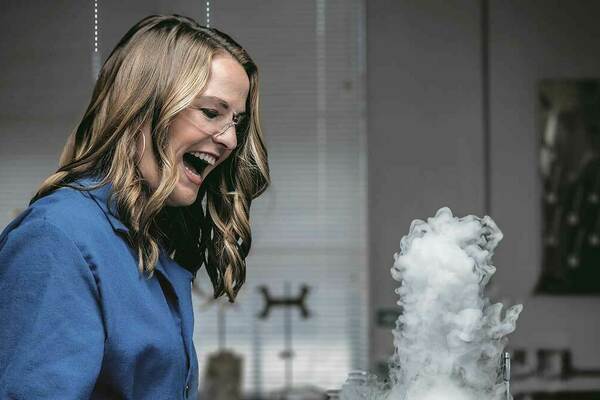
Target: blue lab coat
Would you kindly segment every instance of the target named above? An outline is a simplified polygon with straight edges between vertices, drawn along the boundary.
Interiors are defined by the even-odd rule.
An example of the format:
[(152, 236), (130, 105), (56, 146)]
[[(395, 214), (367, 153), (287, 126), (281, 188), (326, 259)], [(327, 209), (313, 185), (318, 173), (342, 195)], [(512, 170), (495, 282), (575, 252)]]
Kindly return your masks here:
[[(110, 184), (89, 193), (62, 187), (35, 202), (5, 228), (0, 237), (0, 399), (42, 399), (197, 399), (198, 365), (193, 340), (193, 319), (191, 285), (194, 274), (170, 259), (163, 247), (153, 277), (149, 279), (138, 271), (136, 254), (126, 239), (127, 228), (117, 217), (113, 204), (107, 205)], [(83, 178), (76, 182), (83, 186), (99, 181), (95, 178)]]

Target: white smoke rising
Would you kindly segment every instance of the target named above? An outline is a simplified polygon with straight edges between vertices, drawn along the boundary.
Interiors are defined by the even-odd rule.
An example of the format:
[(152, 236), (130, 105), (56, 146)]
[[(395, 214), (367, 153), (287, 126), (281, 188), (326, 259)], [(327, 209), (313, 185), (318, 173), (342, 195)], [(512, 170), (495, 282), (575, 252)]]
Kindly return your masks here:
[(393, 331), (395, 351), (390, 368), (391, 390), (375, 397), (390, 400), (493, 400), (506, 399), (506, 388), (502, 382), (500, 367), (507, 334), (513, 332), (522, 305), (511, 306), (502, 318), (502, 303), (493, 304), (485, 297), (484, 288), (495, 271), (490, 261), (494, 250), (503, 235), (490, 217), (479, 218), (471, 215), (463, 218), (454, 217), (449, 208), (441, 208), (432, 219), (413, 221), (408, 235), (402, 238), (399, 253), (394, 254), (393, 278), (401, 283), (396, 292), (399, 296), (398, 305), (403, 309)]

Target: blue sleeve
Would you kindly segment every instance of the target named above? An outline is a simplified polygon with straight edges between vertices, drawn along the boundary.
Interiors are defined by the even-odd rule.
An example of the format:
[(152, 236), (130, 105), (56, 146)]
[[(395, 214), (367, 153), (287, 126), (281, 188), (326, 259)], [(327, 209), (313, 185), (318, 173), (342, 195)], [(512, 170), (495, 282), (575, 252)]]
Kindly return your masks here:
[(100, 370), (104, 348), (104, 330), (96, 281), (88, 264), (75, 244), (60, 228), (43, 220), (25, 221), (0, 238), (0, 399), (82, 399), (89, 398)]

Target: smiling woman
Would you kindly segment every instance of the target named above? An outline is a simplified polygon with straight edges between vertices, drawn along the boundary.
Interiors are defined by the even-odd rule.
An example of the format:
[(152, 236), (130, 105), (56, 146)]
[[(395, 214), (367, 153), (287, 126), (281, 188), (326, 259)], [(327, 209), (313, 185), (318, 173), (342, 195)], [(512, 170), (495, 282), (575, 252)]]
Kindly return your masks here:
[[(232, 109), (245, 110), (249, 88), (249, 80), (245, 71), (238, 61), (229, 54), (217, 54), (212, 59), (209, 78), (200, 99), (196, 101), (199, 105), (189, 107), (178, 113), (171, 123), (170, 130), (170, 140), (171, 150), (179, 172), (179, 178), (166, 202), (168, 206), (188, 206), (196, 200), (199, 188), (207, 175), (229, 156), (237, 146), (236, 129), (241, 131), (242, 127), (238, 127), (240, 112), (226, 111)], [(142, 146), (142, 155), (139, 167), (151, 190), (156, 190), (160, 182), (160, 169), (151, 149)], [(142, 127), (143, 143), (152, 139), (150, 123), (146, 122)]]
[(194, 322), (191, 297), (191, 283), (201, 265), (205, 266), (212, 282), (215, 297), (225, 295), (233, 302), (246, 277), (245, 260), (251, 245), (249, 214), (251, 201), (266, 190), (270, 182), (268, 163), (258, 116), (258, 71), (247, 52), (228, 35), (179, 15), (153, 15), (140, 21), (125, 34), (103, 65), (89, 105), (75, 131), (70, 136), (60, 158), (60, 168), (43, 182), (27, 209), (7, 226), (0, 236), (0, 354), (0, 398), (23, 399), (45, 398), (76, 399), (90, 398), (161, 399), (197, 398), (198, 366), (192, 338)]

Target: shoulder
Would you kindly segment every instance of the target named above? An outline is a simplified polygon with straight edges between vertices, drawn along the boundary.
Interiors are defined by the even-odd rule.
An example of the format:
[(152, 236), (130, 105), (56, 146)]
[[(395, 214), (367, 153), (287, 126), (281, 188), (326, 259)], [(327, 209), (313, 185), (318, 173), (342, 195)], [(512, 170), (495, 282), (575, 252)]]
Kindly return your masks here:
[(0, 262), (3, 268), (12, 265), (20, 265), (20, 269), (26, 268), (30, 269), (36, 264), (52, 265), (52, 259), (62, 260), (71, 259), (81, 264), (83, 259), (77, 246), (70, 236), (59, 227), (43, 218), (26, 218), (30, 215), (27, 211), (22, 214), (28, 214), (19, 221), (14, 221), (0, 234)]
[(62, 187), (39, 199), (30, 206), (31, 210), (31, 214), (30, 218), (42, 218), (66, 231), (72, 231), (82, 224), (90, 222), (95, 222), (96, 219), (103, 216), (103, 214), (88, 192), (68, 187)]
[(59, 237), (69, 239), (80, 247), (85, 244), (86, 239), (93, 235), (94, 231), (108, 231), (110, 227), (103, 212), (87, 192), (67, 187), (63, 187), (55, 190), (47, 195), (37, 200), (26, 209), (9, 224), (0, 235), (0, 245), (10, 236), (21, 234), (29, 235), (31, 240), (38, 242), (46, 242), (50, 244)]
[(73, 282), (78, 281), (90, 287), (86, 282), (93, 282), (91, 270), (85, 256), (71, 235), (58, 226), (47, 219), (33, 216), (32, 209), (28, 208), (0, 234), (0, 288), (2, 292), (13, 293), (22, 289), (41, 293), (45, 293), (56, 284), (60, 286), (65, 282)]

